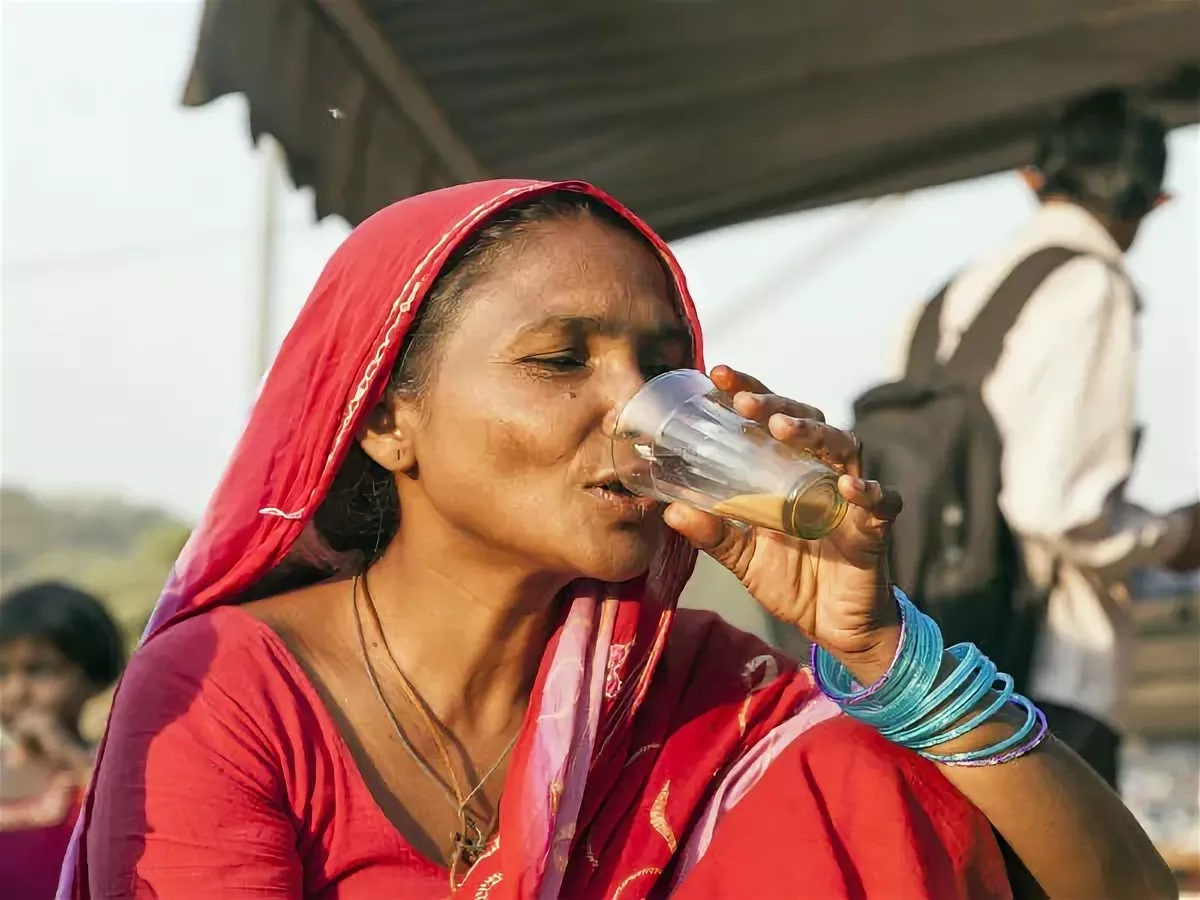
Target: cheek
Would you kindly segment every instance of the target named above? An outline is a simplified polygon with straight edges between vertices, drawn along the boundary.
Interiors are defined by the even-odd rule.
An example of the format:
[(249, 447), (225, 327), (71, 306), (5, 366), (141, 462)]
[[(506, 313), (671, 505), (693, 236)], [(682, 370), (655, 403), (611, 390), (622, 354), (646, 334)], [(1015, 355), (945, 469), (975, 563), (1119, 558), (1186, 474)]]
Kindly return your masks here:
[(520, 407), (493, 407), (494, 414), (485, 418), (480, 424), (482, 446), (495, 468), (518, 475), (523, 472), (533, 475), (539, 472), (561, 471), (572, 463), (588, 440), (591, 429), (589, 418), (580, 415), (580, 409), (568, 394), (556, 391), (539, 402)]
[(33, 684), (30, 694), (31, 705), (41, 711), (56, 711), (64, 708), (76, 702), (82, 692), (81, 687), (74, 678), (66, 677), (62, 678), (40, 679)]
[[(445, 494), (444, 488), (454, 485), (456, 494), (467, 496), (474, 504), (483, 505), (489, 496), (510, 509), (527, 510), (544, 507), (554, 493), (578, 481), (589, 468), (601, 466), (599, 420), (588, 412), (585, 404), (569, 392), (548, 384), (518, 384), (512, 385), (477, 384), (469, 394), (443, 395), (424, 430), (421, 469), (427, 491)], [(542, 514), (553, 514), (553, 508), (542, 508)]]

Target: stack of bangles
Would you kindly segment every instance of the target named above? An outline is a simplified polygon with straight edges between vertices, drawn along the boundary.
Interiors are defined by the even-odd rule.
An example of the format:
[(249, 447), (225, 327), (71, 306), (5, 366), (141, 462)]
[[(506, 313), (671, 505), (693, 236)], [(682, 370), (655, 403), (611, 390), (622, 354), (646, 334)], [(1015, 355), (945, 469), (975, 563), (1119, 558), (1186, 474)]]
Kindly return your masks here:
[[(918, 609), (899, 588), (892, 588), (900, 610), (900, 638), (897, 653), (885, 674), (872, 685), (862, 688), (828, 652), (812, 645), (812, 669), (818, 689), (849, 715), (877, 729), (886, 738), (940, 764), (975, 767), (1003, 764), (1029, 753), (1043, 741), (1049, 732), (1045, 715), (1026, 697), (1014, 692), (1013, 678), (999, 670), (973, 643), (957, 644), (948, 651), (958, 664), (943, 681), (937, 680), (943, 665), (943, 640), (938, 624)], [(966, 752), (941, 755), (928, 752), (930, 748), (952, 742), (991, 720), (1008, 704), (1024, 710), (1024, 723), (1009, 736), (989, 746)]]

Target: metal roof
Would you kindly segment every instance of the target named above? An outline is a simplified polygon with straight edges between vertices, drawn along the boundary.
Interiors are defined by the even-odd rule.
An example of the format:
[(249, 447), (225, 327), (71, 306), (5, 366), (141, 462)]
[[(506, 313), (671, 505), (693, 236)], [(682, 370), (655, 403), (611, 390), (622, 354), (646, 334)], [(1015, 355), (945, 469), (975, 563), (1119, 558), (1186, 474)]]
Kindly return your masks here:
[(270, 132), (283, 144), (296, 183), (315, 187), (318, 215), (339, 214), (354, 223), (395, 199), (451, 183), (490, 176), (586, 179), (617, 195), (670, 239), (760, 216), (964, 179), (1020, 165), (1030, 155), (1032, 135), (1066, 100), (1104, 86), (1129, 86), (1157, 99), (1173, 125), (1200, 121), (1200, 6), (1191, 0), (1025, 0), (966, 4), (952, 0), (636, 0), (208, 0), (184, 103), (197, 106), (234, 91), (248, 96), (253, 133)]

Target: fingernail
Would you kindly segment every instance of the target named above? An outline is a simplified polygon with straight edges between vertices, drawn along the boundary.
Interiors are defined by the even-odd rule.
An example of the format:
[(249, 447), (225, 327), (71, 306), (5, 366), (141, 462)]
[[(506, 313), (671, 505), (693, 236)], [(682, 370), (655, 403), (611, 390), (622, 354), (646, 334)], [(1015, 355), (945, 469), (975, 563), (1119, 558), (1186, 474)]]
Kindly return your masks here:
[(861, 479), (853, 476), (852, 481), (852, 486), (856, 491), (865, 492), (867, 487), (866, 483)]

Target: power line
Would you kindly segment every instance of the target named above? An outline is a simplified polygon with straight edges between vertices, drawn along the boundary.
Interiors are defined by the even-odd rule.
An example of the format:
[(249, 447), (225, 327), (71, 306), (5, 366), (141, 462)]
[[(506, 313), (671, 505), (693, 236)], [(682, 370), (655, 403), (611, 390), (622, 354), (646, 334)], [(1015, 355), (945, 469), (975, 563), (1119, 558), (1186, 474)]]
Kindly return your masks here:
[(826, 235), (812, 247), (785, 262), (781, 268), (771, 272), (738, 299), (729, 304), (724, 311), (706, 330), (711, 333), (722, 333), (748, 321), (751, 317), (774, 305), (781, 299), (781, 289), (799, 275), (810, 279), (833, 260), (849, 251), (853, 243), (896, 213), (902, 206), (908, 194), (898, 194), (882, 197), (872, 201), (844, 227), (834, 230)]
[[(132, 262), (191, 254), (244, 243), (248, 252), (252, 252), (251, 242), (255, 239), (254, 231), (243, 231), (220, 230), (196, 233), (126, 245), (44, 257), (0, 264), (0, 275), (4, 280), (41, 277), (128, 264)], [(313, 224), (307, 220), (279, 224), (277, 232), (279, 236), (308, 229)]]

